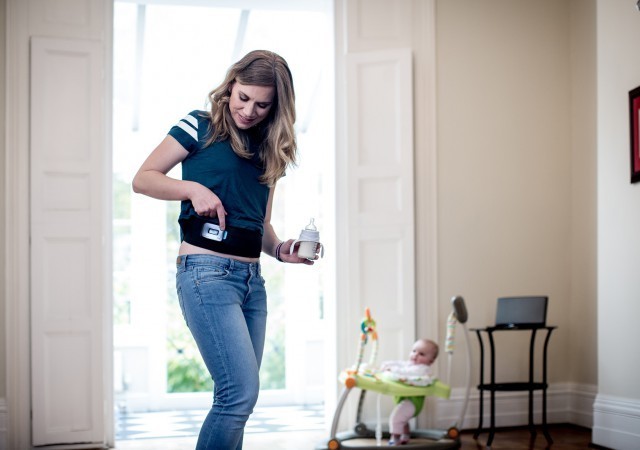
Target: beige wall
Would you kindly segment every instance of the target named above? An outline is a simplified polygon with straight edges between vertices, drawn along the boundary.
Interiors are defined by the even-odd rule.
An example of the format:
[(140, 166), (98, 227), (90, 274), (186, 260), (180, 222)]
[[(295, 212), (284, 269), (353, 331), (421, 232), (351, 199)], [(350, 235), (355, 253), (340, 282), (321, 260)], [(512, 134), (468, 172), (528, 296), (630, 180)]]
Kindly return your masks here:
[[(0, 0), (0, 35), (0, 174), (5, 174), (5, 64), (6, 58), (5, 51), (6, 35), (5, 37), (6, 0)], [(5, 344), (5, 308), (4, 287), (0, 291), (0, 322), (2, 331), (0, 334), (0, 399), (6, 398), (6, 367)], [(5, 229), (4, 224), (6, 211), (5, 206), (5, 190), (4, 183), (0, 183), (0, 255), (4, 255), (0, 260), (0, 286), (4, 286), (5, 263), (4, 259), (5, 251), (5, 241), (4, 243)]]
[[(593, 17), (577, 11), (572, 1), (444, 0), (437, 2), (437, 99), (439, 298), (442, 303), (440, 323), (445, 323), (449, 298), (459, 293), (467, 299), (470, 327), (493, 324), (497, 296), (541, 294), (550, 296), (548, 323), (560, 326), (551, 339), (549, 381), (596, 384), (595, 318), (595, 136), (593, 132), (582, 135), (574, 143), (572, 127), (585, 128), (595, 113), (593, 74), (581, 72), (593, 64)], [(501, 379), (526, 377), (526, 342), (512, 333), (497, 336), (504, 362), (498, 365)], [(572, 86), (577, 83), (590, 88), (575, 100)], [(593, 12), (595, 2), (580, 3)], [(573, 158), (580, 156), (579, 171), (575, 169)], [(571, 116), (579, 108), (579, 124)], [(472, 348), (477, 356), (477, 344)]]
[(597, 378), (597, 268), (597, 160), (596, 153), (597, 143), (596, 120), (597, 115), (596, 88), (596, 0), (571, 0), (570, 36), (571, 88), (571, 161), (572, 169), (571, 196), (572, 200), (571, 213), (571, 305), (569, 323), (570, 350), (569, 355), (570, 368), (569, 379), (575, 383), (596, 384)]

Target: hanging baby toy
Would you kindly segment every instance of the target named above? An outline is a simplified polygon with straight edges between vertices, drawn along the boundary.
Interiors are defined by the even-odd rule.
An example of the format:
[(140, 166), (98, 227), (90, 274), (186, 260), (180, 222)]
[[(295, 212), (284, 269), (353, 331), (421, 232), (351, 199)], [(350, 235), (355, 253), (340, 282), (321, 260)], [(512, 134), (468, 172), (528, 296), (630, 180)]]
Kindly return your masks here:
[(354, 375), (359, 373), (363, 358), (366, 344), (370, 335), (373, 342), (373, 347), (367, 368), (373, 368), (377, 357), (378, 345), (378, 335), (376, 329), (376, 323), (371, 316), (370, 309), (366, 307), (365, 312), (365, 316), (362, 321), (360, 326), (361, 330), (357, 359), (353, 369), (347, 371), (348, 376), (345, 381), (345, 385), (348, 389), (356, 386), (356, 380)]

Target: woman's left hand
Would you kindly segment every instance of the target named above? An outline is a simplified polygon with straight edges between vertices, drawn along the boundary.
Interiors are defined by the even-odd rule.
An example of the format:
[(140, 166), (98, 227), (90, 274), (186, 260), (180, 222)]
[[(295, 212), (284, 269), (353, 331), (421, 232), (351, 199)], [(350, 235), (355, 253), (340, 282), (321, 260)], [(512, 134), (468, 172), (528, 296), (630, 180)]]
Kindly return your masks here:
[[(299, 247), (299, 241), (294, 245), (295, 239), (289, 239), (282, 244), (280, 251), (280, 258), (283, 262), (295, 264), (300, 264), (313, 265), (315, 261), (318, 257), (317, 250), (313, 261), (306, 258), (299, 257), (297, 251)], [(294, 250), (292, 255), (291, 253), (291, 247), (294, 246)]]

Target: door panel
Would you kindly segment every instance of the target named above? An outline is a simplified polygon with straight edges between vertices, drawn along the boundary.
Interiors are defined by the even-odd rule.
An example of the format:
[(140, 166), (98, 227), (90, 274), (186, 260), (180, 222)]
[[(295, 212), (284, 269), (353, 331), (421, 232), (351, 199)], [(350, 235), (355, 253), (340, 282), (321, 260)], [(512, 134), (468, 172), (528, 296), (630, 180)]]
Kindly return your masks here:
[(30, 159), (31, 225), (31, 341), (33, 445), (81, 442), (103, 443), (105, 411), (103, 400), (105, 369), (103, 349), (103, 259), (102, 192), (104, 188), (101, 166), (104, 145), (102, 72), (103, 58), (102, 47), (98, 41), (34, 37), (31, 41), (31, 88)]
[(365, 307), (370, 306), (373, 315), (379, 318), (378, 328), (383, 340), (386, 332), (398, 332), (404, 336), (399, 347), (387, 345), (381, 346), (380, 358), (397, 359), (406, 354), (415, 336), (414, 315), (413, 188), (412, 109), (411, 96), (411, 56), (409, 50), (386, 50), (350, 54), (347, 58), (348, 82), (348, 111), (349, 149), (349, 169), (352, 182), (349, 194), (351, 204), (350, 215), (352, 252), (359, 275), (351, 293), (356, 313), (363, 314)]
[[(407, 356), (415, 335), (414, 224), (413, 201), (413, 136), (411, 52), (405, 49), (349, 53), (346, 57), (347, 83), (346, 87), (347, 107), (346, 133), (347, 139), (346, 174), (348, 178), (347, 210), (349, 265), (348, 326), (355, 338), (365, 308), (369, 307), (377, 326), (380, 341), (378, 361), (403, 359)], [(373, 405), (363, 408), (365, 419), (377, 411)], [(351, 361), (356, 358), (358, 348), (354, 345), (349, 351)], [(386, 415), (392, 407), (390, 402), (385, 405)]]

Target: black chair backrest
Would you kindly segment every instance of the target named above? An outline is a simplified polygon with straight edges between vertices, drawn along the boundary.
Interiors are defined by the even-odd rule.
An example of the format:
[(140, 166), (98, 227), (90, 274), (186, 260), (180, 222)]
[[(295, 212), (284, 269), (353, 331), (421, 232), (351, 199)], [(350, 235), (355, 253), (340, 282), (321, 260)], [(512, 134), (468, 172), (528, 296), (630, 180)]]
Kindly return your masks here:
[(496, 316), (496, 327), (514, 327), (519, 326), (534, 327), (538, 326), (542, 327), (546, 326), (546, 319), (548, 296), (521, 296), (519, 297), (506, 297), (498, 298)]

